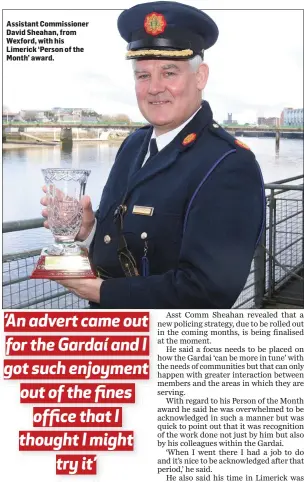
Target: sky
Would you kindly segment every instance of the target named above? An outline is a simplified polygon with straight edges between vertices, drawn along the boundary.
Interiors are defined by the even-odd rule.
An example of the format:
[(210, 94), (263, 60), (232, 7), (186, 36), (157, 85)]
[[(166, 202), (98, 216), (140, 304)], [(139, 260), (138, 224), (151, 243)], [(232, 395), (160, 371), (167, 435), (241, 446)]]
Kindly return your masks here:
[[(58, 10), (71, 3), (53, 1), (54, 10), (35, 10), (39, 4), (32, 0), (26, 6), (33, 10), (4, 10), (3, 15), (4, 53), (3, 58), (3, 105), (13, 113), (23, 109), (47, 110), (56, 107), (70, 107), (91, 108), (101, 114), (126, 114), (134, 121), (143, 121), (136, 102), (131, 62), (125, 60), (126, 42), (120, 37), (116, 26), (118, 17), (122, 10), (138, 2), (112, 0), (110, 6), (118, 10), (94, 10), (101, 2), (87, 1), (88, 10), (77, 10), (78, 2), (73, 2), (74, 9)], [(219, 27), (219, 37), (217, 43), (205, 53), (205, 62), (209, 65), (210, 75), (203, 97), (210, 103), (216, 120), (222, 122), (230, 112), (239, 123), (256, 122), (258, 116), (272, 116), (279, 117), (284, 107), (303, 107), (303, 13), (298, 10), (252, 10), (253, 6), (259, 7), (261, 2), (247, 2), (247, 10), (232, 10), (233, 6), (237, 7), (244, 2), (229, 2), (230, 8), (225, 10), (219, 9), (225, 2), (188, 0), (188, 4), (201, 8), (212, 17)], [(6, 61), (6, 55), (23, 55), (19, 53), (6, 52), (7, 29), (18, 30), (7, 26), (8, 21), (33, 21), (57, 22), (62, 21), (89, 22), (88, 27), (76, 28), (77, 35), (66, 37), (64, 47), (75, 46), (83, 48), (85, 52), (55, 53), (53, 62)], [(17, 8), (18, 2), (11, 0), (8, 8)], [(55, 30), (50, 27), (35, 27), (36, 30)], [(289, 1), (290, 8), (297, 7), (297, 2)], [(62, 45), (45, 45), (45, 47), (62, 47)], [(14, 48), (26, 46), (14, 44)], [(263, 5), (267, 9), (267, 0)], [(281, 6), (279, 0), (275, 6)]]

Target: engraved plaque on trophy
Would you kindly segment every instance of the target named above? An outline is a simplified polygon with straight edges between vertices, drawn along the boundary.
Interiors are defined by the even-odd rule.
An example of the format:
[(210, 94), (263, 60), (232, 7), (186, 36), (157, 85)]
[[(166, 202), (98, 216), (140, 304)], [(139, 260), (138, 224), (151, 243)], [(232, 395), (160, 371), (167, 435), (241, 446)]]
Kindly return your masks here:
[(48, 221), (50, 229), (54, 237), (54, 243), (47, 247), (43, 248), (37, 264), (30, 278), (54, 279), (81, 278), (94, 278), (96, 277), (89, 261), (87, 249), (79, 246), (74, 240), (81, 226), (83, 210), (80, 200), (84, 194), (87, 181), (90, 171), (81, 169), (57, 168), (50, 168), (41, 170), (47, 187), (48, 217)]

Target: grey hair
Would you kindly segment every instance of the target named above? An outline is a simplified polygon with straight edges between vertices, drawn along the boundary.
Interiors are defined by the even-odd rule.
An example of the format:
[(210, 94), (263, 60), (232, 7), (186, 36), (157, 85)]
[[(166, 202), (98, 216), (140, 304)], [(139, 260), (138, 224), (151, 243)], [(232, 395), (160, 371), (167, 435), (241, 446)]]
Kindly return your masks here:
[[(197, 72), (200, 65), (204, 63), (203, 60), (203, 59), (200, 55), (196, 55), (196, 56), (189, 60), (190, 67), (193, 72)], [(203, 51), (202, 54), (203, 56)]]
[[(203, 54), (203, 50), (202, 52), (202, 57), (201, 55), (197, 55), (191, 59), (187, 60), (189, 63), (191, 71), (196, 72), (197, 72), (200, 65), (204, 63), (203, 58), (202, 59)], [(135, 70), (136, 66), (137, 59), (132, 59), (132, 65), (133, 71)]]

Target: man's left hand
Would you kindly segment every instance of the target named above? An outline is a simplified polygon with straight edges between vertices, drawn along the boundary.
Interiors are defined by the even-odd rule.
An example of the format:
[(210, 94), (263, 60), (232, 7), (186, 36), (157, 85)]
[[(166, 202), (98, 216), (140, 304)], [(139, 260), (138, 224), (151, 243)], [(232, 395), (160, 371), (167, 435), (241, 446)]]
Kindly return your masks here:
[(100, 288), (103, 281), (99, 278), (94, 279), (64, 279), (56, 280), (58, 283), (66, 288), (74, 294), (82, 298), (100, 304)]

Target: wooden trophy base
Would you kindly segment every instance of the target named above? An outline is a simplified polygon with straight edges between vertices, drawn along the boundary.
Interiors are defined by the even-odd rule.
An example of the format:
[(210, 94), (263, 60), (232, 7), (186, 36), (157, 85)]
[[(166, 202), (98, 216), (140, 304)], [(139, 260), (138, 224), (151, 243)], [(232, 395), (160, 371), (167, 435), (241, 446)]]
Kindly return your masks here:
[(92, 279), (96, 278), (96, 276), (88, 258), (88, 252), (86, 248), (81, 248), (81, 253), (77, 255), (48, 255), (45, 247), (41, 253), (40, 257), (35, 268), (30, 277), (32, 279), (50, 279), (48, 280), (79, 278)]

